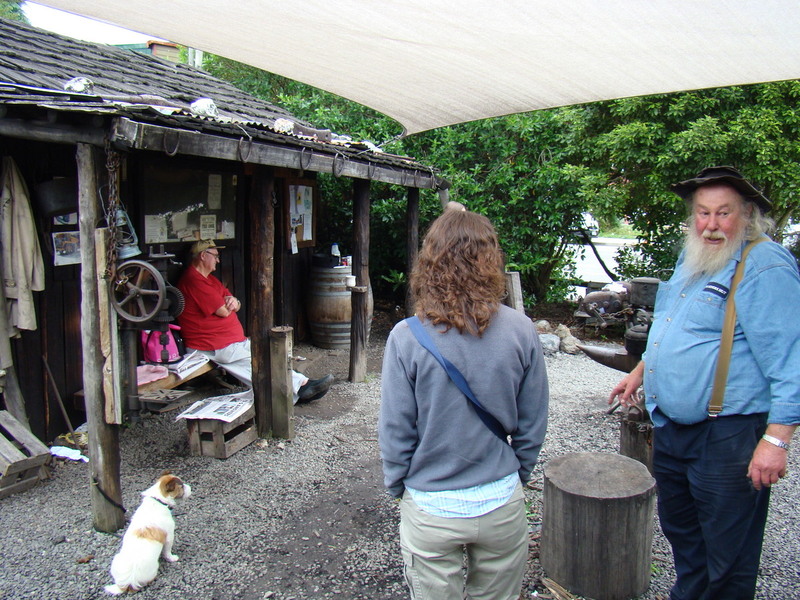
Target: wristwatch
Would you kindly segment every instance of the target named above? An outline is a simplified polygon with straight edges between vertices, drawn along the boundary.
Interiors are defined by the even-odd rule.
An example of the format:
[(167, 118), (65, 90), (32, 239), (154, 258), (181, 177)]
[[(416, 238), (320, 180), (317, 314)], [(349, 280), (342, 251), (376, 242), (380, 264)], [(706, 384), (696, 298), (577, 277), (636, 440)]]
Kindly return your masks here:
[(766, 434), (765, 433), (762, 437), (764, 440), (778, 447), (788, 451), (790, 447), (790, 445), (776, 437)]

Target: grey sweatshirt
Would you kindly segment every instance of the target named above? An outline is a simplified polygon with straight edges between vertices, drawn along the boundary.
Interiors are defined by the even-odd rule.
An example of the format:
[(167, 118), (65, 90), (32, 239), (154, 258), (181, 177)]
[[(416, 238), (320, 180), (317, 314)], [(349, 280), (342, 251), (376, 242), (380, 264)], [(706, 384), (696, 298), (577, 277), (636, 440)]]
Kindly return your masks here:
[(382, 396), (378, 430), (385, 485), (391, 496), (400, 497), (406, 486), (425, 491), (461, 489), (493, 481), (517, 471), (523, 484), (529, 479), (545, 436), (548, 402), (548, 384), (540, 342), (531, 320), (523, 314), (502, 305), (481, 338), (452, 329), (445, 333), (423, 320), (423, 324), (441, 353), (461, 371), (478, 400), (510, 433), (511, 445), (504, 443), (481, 422), (470, 401), (460, 392), (434, 357), (419, 344), (405, 321), (396, 324), (387, 340), (382, 371)]

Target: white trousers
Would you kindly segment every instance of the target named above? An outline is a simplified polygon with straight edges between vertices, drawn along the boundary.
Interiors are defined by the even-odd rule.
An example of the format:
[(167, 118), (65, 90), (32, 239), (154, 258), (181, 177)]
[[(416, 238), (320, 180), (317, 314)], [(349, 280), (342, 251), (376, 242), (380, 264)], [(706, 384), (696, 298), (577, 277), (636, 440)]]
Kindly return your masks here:
[[(250, 338), (231, 344), (221, 349), (211, 351), (197, 350), (197, 352), (206, 356), (212, 361), (224, 367), (226, 371), (235, 377), (248, 387), (252, 387), (252, 367)], [(299, 398), (298, 394), (300, 387), (308, 381), (307, 377), (301, 373), (292, 370), (293, 398), (293, 404), (297, 403)], [(186, 348), (188, 353), (194, 350), (190, 348)]]

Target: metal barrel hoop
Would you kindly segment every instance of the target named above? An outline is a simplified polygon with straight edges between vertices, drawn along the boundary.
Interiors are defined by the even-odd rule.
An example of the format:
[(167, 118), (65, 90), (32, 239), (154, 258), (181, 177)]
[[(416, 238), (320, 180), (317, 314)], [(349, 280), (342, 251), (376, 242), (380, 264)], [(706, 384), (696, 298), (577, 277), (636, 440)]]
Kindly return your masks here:
[[(309, 166), (313, 158), (313, 151), (309, 150), (307, 147), (303, 146), (300, 150), (298, 157), (299, 161), (299, 165), (300, 175), (302, 177), (305, 171)], [(308, 157), (304, 164), (304, 156), (308, 149)]]
[(180, 132), (176, 131), (176, 139), (174, 148), (171, 150), (168, 149), (167, 144), (167, 138), (169, 130), (165, 130), (162, 140), (162, 146), (164, 151), (167, 155), (171, 157), (176, 155), (178, 151), (180, 144)]
[[(332, 169), (332, 173), (336, 178), (340, 177), (344, 169), (344, 165), (346, 158), (342, 153), (336, 152), (333, 159)], [(337, 169), (337, 159), (339, 159), (339, 165)]]
[(253, 147), (253, 141), (252, 137), (248, 136), (249, 138), (248, 143), (247, 150), (246, 154), (243, 154), (243, 147), (244, 137), (242, 136), (239, 141), (237, 147), (237, 152), (239, 160), (243, 162), (247, 162)]

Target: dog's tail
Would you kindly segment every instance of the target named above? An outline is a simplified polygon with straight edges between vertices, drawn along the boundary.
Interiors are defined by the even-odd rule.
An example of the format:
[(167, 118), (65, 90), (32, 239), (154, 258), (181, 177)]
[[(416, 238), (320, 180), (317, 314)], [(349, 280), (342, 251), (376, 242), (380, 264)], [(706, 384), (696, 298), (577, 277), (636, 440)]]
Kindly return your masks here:
[(113, 595), (120, 595), (128, 591), (115, 584), (112, 585), (106, 585), (104, 588), (107, 593)]

